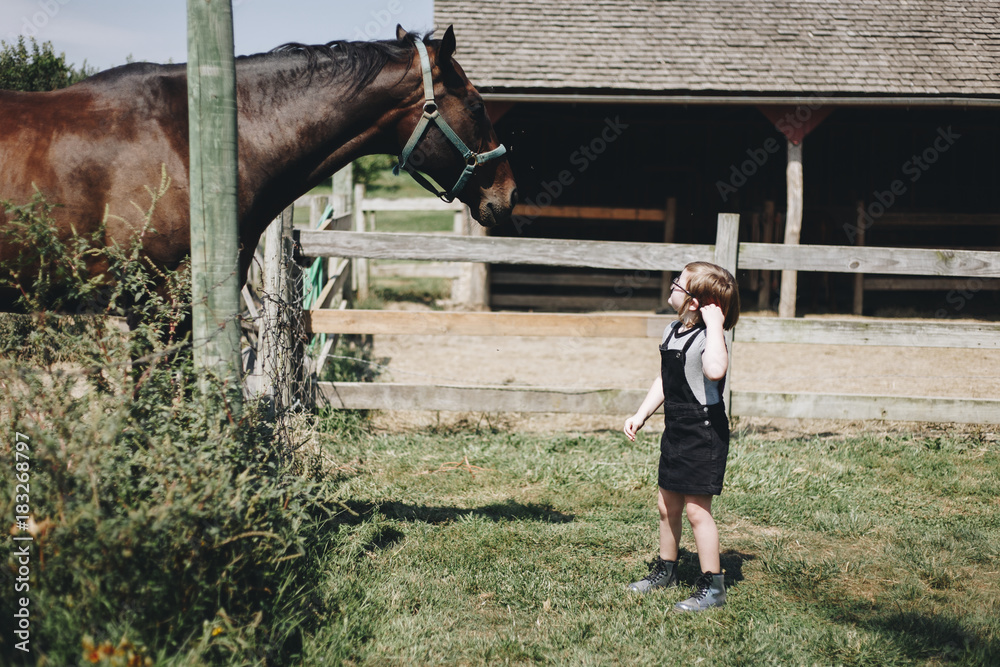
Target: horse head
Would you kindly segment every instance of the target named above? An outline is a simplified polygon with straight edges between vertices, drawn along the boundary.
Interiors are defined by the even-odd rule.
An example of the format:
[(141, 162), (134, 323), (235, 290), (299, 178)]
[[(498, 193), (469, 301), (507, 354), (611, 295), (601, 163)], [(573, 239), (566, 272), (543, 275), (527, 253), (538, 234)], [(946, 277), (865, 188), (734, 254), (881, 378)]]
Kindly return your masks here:
[[(407, 97), (408, 105), (397, 130), (401, 148), (396, 173), (401, 169), (407, 171), (423, 186), (446, 201), (456, 198), (469, 206), (473, 217), (486, 228), (509, 220), (517, 198), (516, 186), (509, 163), (505, 156), (506, 149), (499, 143), (481, 97), (453, 56), (456, 44), (453, 28), (449, 26), (441, 40), (423, 42), (397, 25), (397, 39), (410, 42), (415, 46), (414, 67), (421, 77), (421, 86)], [(421, 175), (422, 170), (446, 189), (440, 190)]]

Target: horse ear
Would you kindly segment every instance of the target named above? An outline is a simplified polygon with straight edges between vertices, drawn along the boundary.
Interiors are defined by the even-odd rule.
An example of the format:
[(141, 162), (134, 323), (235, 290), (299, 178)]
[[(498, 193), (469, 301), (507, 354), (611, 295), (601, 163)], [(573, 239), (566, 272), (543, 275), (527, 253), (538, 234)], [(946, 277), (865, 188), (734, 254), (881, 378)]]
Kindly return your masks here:
[(456, 41), (453, 26), (449, 25), (444, 34), (442, 40), (441, 45), (438, 51), (437, 59), (440, 65), (450, 61), (456, 49)]
[(406, 38), (408, 34), (406, 30), (399, 24), (397, 24), (396, 31), (396, 38), (398, 41), (402, 41)]

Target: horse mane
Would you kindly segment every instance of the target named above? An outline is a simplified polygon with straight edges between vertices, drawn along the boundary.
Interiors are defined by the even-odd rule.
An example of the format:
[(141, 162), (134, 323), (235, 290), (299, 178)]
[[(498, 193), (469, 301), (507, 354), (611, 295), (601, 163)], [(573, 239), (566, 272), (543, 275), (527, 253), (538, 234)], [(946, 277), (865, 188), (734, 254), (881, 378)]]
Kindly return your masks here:
[[(305, 57), (305, 63), (297, 73), (310, 78), (317, 74), (343, 76), (351, 80), (349, 94), (353, 95), (372, 82), (389, 62), (406, 63), (408, 73), (413, 54), (413, 46), (410, 38), (402, 40), (358, 41), (335, 40), (325, 44), (309, 45), (294, 42), (281, 45), (266, 53), (240, 57), (236, 60), (267, 63), (291, 57)], [(412, 38), (431, 43), (430, 33), (424, 35), (412, 34)]]
[[(336, 77), (343, 76), (351, 81), (347, 94), (352, 96), (372, 82), (389, 62), (406, 63), (408, 73), (413, 54), (412, 39), (422, 39), (426, 45), (432, 43), (429, 33), (422, 35), (412, 32), (409, 38), (403, 40), (359, 41), (336, 40), (323, 44), (310, 45), (292, 42), (281, 45), (267, 52), (236, 57), (236, 65), (265, 66), (304, 58), (303, 64), (293, 71), (296, 77), (304, 76), (308, 82), (317, 74)], [(137, 61), (99, 72), (84, 80), (87, 84), (108, 84), (133, 76), (148, 76), (165, 72), (182, 73), (186, 67), (185, 63), (164, 65)]]

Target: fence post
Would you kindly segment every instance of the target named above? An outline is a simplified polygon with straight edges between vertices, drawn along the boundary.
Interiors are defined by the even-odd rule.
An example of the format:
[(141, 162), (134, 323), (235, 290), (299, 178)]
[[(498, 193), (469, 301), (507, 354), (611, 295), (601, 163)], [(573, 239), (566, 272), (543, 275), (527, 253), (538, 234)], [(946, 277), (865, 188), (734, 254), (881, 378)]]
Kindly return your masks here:
[[(365, 258), (355, 258), (352, 263), (356, 298), (360, 300), (367, 299), (369, 292), (369, 260)], [(359, 183), (354, 186), (354, 232), (366, 232), (366, 218), (363, 204), (365, 195), (365, 185)]]
[[(674, 243), (676, 232), (676, 207), (677, 201), (675, 197), (669, 197), (666, 202), (664, 213), (664, 234), (663, 239), (665, 243), (669, 244)], [(663, 270), (661, 278), (660, 308), (666, 308), (668, 299), (670, 298), (671, 290), (672, 272)]]
[[(224, 382), (231, 411), (238, 416), (242, 406), (240, 332), (237, 316), (240, 310), (239, 251), (237, 209), (237, 124), (232, 9), (230, 1), (202, 2), (189, 0), (187, 4), (189, 61), (187, 66), (190, 186), (190, 229), (191, 249), (193, 344), (195, 366), (201, 373), (211, 373)], [(201, 382), (203, 391), (207, 388), (203, 376)]]
[(292, 307), (302, 307), (299, 302), (292, 303), (291, 289), (287, 266), (291, 248), (292, 207), (288, 207), (265, 231), (265, 239), (262, 300), (264, 313), (259, 336), (259, 392), (267, 402), (267, 408), (271, 417), (276, 416), (279, 411), (290, 406), (291, 398), (292, 345), (289, 312)]
[[(729, 271), (735, 277), (737, 272), (739, 241), (739, 214), (719, 214), (715, 250), (715, 263)], [(723, 401), (728, 413), (732, 417), (731, 392), (731, 382), (734, 339), (733, 330), (725, 332), (726, 344), (730, 353), (730, 362), (726, 376), (723, 397)]]
[[(479, 311), (489, 309), (488, 265), (484, 263), (460, 263), (459, 268), (459, 274), (452, 282), (452, 300), (468, 309)], [(486, 236), (486, 229), (474, 221), (471, 216), (468, 207), (464, 205), (454, 212), (453, 227), (455, 235), (470, 236)]]
[[(802, 144), (787, 140), (788, 152), (786, 172), (787, 188), (787, 202), (784, 241), (784, 245), (799, 245), (803, 213), (803, 189)], [(797, 295), (797, 270), (782, 270), (781, 275), (779, 317), (795, 318)]]

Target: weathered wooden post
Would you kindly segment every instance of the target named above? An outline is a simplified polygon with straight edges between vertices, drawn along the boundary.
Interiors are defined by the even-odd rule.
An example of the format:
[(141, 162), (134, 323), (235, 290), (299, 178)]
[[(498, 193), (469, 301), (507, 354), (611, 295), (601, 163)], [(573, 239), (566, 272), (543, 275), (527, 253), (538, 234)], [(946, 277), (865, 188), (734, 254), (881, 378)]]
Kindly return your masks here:
[[(354, 270), (354, 291), (358, 300), (364, 300), (368, 298), (370, 277), (369, 260), (365, 258), (355, 258), (352, 263)], [(367, 220), (363, 206), (365, 195), (365, 186), (359, 183), (354, 185), (354, 232), (367, 232)]]
[[(715, 263), (729, 271), (735, 277), (737, 272), (739, 239), (739, 214), (719, 214), (715, 250)], [(731, 418), (732, 415), (731, 390), (732, 365), (734, 337), (731, 329), (725, 333), (726, 344), (730, 352), (731, 359), (726, 377), (723, 396), (723, 402)]]
[[(789, 139), (787, 143), (787, 165), (786, 169), (787, 191), (787, 208), (784, 241), (785, 245), (799, 245), (803, 212), (803, 189), (802, 144)], [(790, 318), (795, 316), (797, 296), (797, 270), (782, 270), (781, 275), (779, 317)]]
[(259, 393), (267, 403), (267, 409), (271, 418), (279, 416), (291, 405), (292, 359), (292, 340), (290, 308), (300, 305), (294, 302), (289, 276), (288, 259), (291, 255), (292, 207), (288, 207), (266, 228), (264, 238), (263, 301), (263, 316), (259, 340)]
[(239, 312), (237, 195), (238, 187), (236, 84), (231, 0), (188, 0), (188, 63), (187, 68), (190, 168), (190, 216), (194, 361), (198, 370), (223, 380), (232, 411), (238, 414), (242, 407), (240, 336), (237, 316)]

